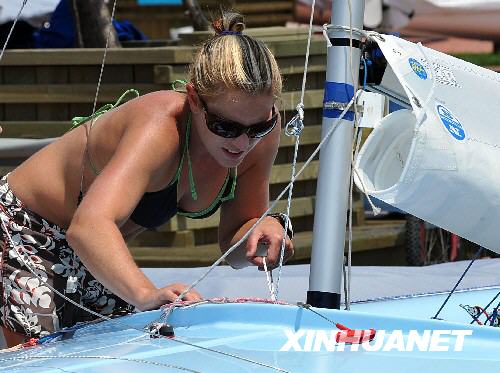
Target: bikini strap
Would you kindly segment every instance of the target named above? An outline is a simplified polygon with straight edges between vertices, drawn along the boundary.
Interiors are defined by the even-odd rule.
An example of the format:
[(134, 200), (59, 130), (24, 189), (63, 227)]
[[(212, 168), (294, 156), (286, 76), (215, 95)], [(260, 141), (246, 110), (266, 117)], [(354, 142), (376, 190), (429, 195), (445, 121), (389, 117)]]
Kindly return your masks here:
[(186, 142), (185, 147), (187, 156), (188, 168), (188, 175), (190, 187), (191, 196), (193, 200), (197, 201), (198, 195), (196, 189), (194, 178), (192, 167), (192, 164), (190, 156), (189, 147), (189, 140), (190, 126), (190, 122), (189, 120), (186, 135)]
[(90, 131), (92, 129), (92, 125), (96, 122), (93, 120), (99, 118), (100, 116), (122, 104), (123, 101), (127, 95), (132, 94), (136, 96), (135, 98), (139, 97), (140, 95), (138, 91), (134, 89), (129, 89), (123, 93), (114, 104), (107, 104), (98, 109), (94, 113), (89, 116), (85, 117), (74, 117), (72, 120), (72, 127), (68, 131), (68, 132), (76, 128), (90, 120), (92, 120), (90, 127), (87, 133), (85, 145), (84, 155), (84, 159), (82, 161), (81, 172), (80, 189), (77, 201), (77, 206), (79, 206), (83, 198), (84, 169), (85, 159), (86, 156), (89, 161), (90, 166), (95, 175), (99, 175), (100, 172), (94, 164), (91, 158), (90, 154), (88, 150), (88, 143)]

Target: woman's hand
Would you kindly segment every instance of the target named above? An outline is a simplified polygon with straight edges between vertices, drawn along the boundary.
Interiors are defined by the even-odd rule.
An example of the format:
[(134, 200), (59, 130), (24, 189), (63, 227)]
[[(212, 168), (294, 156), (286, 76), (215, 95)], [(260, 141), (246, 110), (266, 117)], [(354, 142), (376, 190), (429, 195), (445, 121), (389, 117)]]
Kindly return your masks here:
[[(263, 219), (259, 225), (257, 225), (248, 238), (246, 242), (246, 257), (248, 261), (257, 266), (262, 270), (263, 268), (263, 258), (262, 247), (267, 246), (266, 264), (268, 269), (276, 268), (279, 264), (281, 247), (284, 236), (284, 231), (283, 227), (277, 219), (273, 217), (268, 216)], [(293, 256), (294, 253), (293, 244), (288, 235), (285, 240), (285, 245), (284, 262)]]
[[(136, 307), (143, 311), (157, 309), (162, 306), (166, 304), (174, 302), (177, 298), (188, 286), (183, 284), (176, 283), (166, 286), (162, 288), (152, 290), (147, 292), (144, 297), (141, 301), (141, 304)], [(181, 299), (187, 301), (196, 301), (203, 300), (201, 296), (196, 290), (192, 289)]]

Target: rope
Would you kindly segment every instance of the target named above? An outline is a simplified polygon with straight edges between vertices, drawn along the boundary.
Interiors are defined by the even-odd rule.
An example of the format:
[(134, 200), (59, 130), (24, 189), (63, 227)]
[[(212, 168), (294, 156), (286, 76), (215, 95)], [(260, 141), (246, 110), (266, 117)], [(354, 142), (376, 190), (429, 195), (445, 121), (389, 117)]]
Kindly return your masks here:
[(86, 126), (86, 142), (83, 156), (82, 157), (81, 175), (80, 190), (83, 194), (84, 175), (85, 161), (85, 154), (87, 155), (91, 164), (93, 169), (97, 170), (92, 163), (90, 155), (89, 139), (91, 131), (95, 122), (96, 108), (99, 93), (107, 54), (111, 32), (113, 28), (113, 23), (117, 0), (114, 0), (106, 41), (103, 57), (102, 61), (95, 95), (93, 105), (92, 113), (90, 117), (91, 122), (87, 130)]
[(308, 65), (310, 51), (310, 47), (312, 35), (313, 22), (315, 6), (316, 0), (313, 0), (312, 4), (311, 5), (311, 10), (309, 24), (308, 36), (306, 52), (305, 61), (304, 71), (303, 75), (302, 86), (301, 90), (300, 103), (301, 107), (303, 107), (304, 98), (305, 94), (305, 90), (307, 77)]
[(110, 360), (114, 360), (130, 362), (159, 366), (162, 367), (175, 369), (183, 371), (197, 373), (201, 373), (201, 372), (194, 370), (170, 364), (166, 364), (157, 362), (140, 359), (136, 359), (119, 357), (110, 356), (90, 355), (47, 355), (25, 356), (27, 355), (19, 357), (1, 358), (0, 359), (1, 362), (14, 361), (18, 361), (40, 359), (89, 359)]
[[(30, 272), (56, 294), (66, 301), (88, 313), (100, 319), (107, 321), (115, 321), (129, 328), (135, 329), (144, 332), (144, 330), (136, 328), (116, 319), (111, 319), (111, 318), (96, 312), (74, 301), (60, 292), (40, 276), (33, 268), (37, 268), (31, 259), (31, 257), (28, 257), (29, 263), (15, 250), (18, 258), (19, 258)], [(94, 122), (94, 119), (106, 111), (120, 104), (126, 95), (131, 92), (134, 92), (138, 94), (138, 92), (134, 90), (128, 90), (120, 97), (114, 105), (110, 104), (106, 105), (96, 112), (95, 109), (105, 61), (111, 29), (113, 27), (110, 27), (108, 33), (105, 51), (101, 66), (101, 71), (94, 101), (93, 113), (87, 117), (77, 117), (73, 119), (73, 128), (90, 119)], [(3, 220), (2, 220), (1, 224), (11, 244), (15, 249), (16, 245)], [(24, 0), (22, 6), (7, 38), (4, 48), (4, 51), (15, 24), (28, 0)], [(82, 160), (82, 174), (81, 185), (83, 185), (83, 170), (84, 160)], [(114, 2), (111, 25), (116, 5), (116, 0)], [(90, 129), (87, 133), (87, 140), (90, 133)], [(3, 50), (0, 56), (0, 61), (3, 54)]]
[(275, 291), (275, 287), (273, 281), (272, 270), (267, 268), (267, 262), (266, 257), (263, 257), (263, 265), (264, 271), (266, 274), (266, 279), (268, 288), (270, 295), (270, 297), (272, 301), (276, 301)]
[(36, 268), (36, 265), (32, 262), (31, 256), (27, 256), (28, 262), (24, 258), (16, 249), (15, 251), (16, 245), (3, 220), (0, 219), (4, 231), (8, 238), (13, 249), (16, 254), (18, 259), (20, 259), (27, 268), (40, 282), (44, 284), (52, 290), (55, 294), (59, 296), (66, 301), (88, 313), (100, 319), (107, 321), (115, 321), (129, 328), (138, 330), (138, 329), (116, 319), (111, 318), (96, 312), (76, 302), (63, 294), (56, 289), (50, 284), (40, 275), (32, 268)]
[[(500, 296), (500, 292), (498, 292), (493, 298), (493, 299), (482, 309), (487, 310), (492, 303)], [(492, 312), (492, 315), (489, 316), (485, 322), (485, 324), (492, 318), (493, 314)], [(497, 305), (497, 308), (500, 307), (500, 302), (498, 307)], [(472, 325), (475, 320), (474, 320), (471, 323)]]
[[(218, 259), (196, 280), (181, 293), (173, 303), (175, 304), (182, 300), (183, 297), (191, 290), (195, 287), (205, 278), (228, 256), (244, 242), (255, 228), (274, 208), (279, 201), (295, 181), (312, 161), (322, 147), (329, 139), (338, 126), (340, 122), (357, 98), (359, 92), (357, 92), (339, 116), (334, 122), (332, 126), (313, 152), (297, 173), (292, 178), (290, 182), (282, 191), (271, 205), (243, 236)], [(167, 312), (158, 319), (160, 320), (167, 319), (170, 313), (167, 309)]]
[[(313, 21), (316, 0), (313, 0), (311, 7), (307, 44), (301, 90), (300, 101), (296, 107), (297, 109), (297, 114), (291, 121), (287, 123), (285, 134), (288, 136), (295, 136), (295, 143), (291, 174), (291, 178), (294, 179), (300, 141), (300, 136), (304, 126), (303, 122), (304, 118), (304, 101), (307, 79), (308, 67), (310, 52), (310, 46), (312, 37)], [(288, 227), (290, 220), (290, 216), (291, 202), (293, 194), (293, 190), (294, 184), (292, 183), (289, 190), (286, 211), (286, 215), (288, 218), (285, 223), (284, 232), (284, 237), (281, 245), (277, 279), (274, 291), (271, 295), (271, 298), (278, 299), (279, 293), (279, 286), (281, 278), (283, 265)]]
[[(34, 276), (36, 277), (56, 294), (77, 307), (103, 320), (110, 321), (114, 321), (129, 328), (150, 336), (154, 335), (154, 331), (147, 332), (143, 329), (139, 329), (124, 322), (118, 319), (111, 319), (111, 318), (95, 312), (82, 305), (75, 302), (61, 293), (57, 290), (32, 269), (32, 268), (16, 250), (15, 251), (17, 256)], [(131, 359), (103, 356), (81, 356), (60, 355), (56, 356), (40, 356), (26, 357), (32, 359), (55, 358), (79, 358), (112, 359), (150, 364), (179, 369), (187, 371), (196, 372), (185, 368), (159, 363), (152, 362), (147, 360)], [(286, 370), (268, 365), (263, 363), (232, 354), (183, 341), (176, 338), (169, 338), (171, 340), (216, 353), (231, 357), (255, 364), (273, 369), (277, 371), (286, 372)], [(15, 248), (15, 244), (3, 220), (0, 221), (6, 234), (14, 248)], [(173, 310), (175, 303), (171, 303), (169, 311)], [(35, 267), (35, 265), (29, 256), (30, 263)], [(0, 361), (7, 361), (11, 359), (0, 359)], [(154, 324), (153, 322), (148, 325)], [(18, 358), (21, 360), (24, 358)]]
[(484, 247), (480, 247), (478, 251), (476, 253), (473, 259), (472, 259), (467, 267), (453, 288), (443, 303), (437, 312), (432, 318), (433, 319), (437, 319), (439, 314), (442, 310), (450, 298), (457, 288), (460, 283), (463, 279), (476, 259), (479, 258), (484, 249)]
[(170, 339), (179, 343), (200, 349), (207, 351), (234, 358), (253, 364), (261, 366), (267, 368), (272, 369), (279, 372), (292, 373), (284, 369), (270, 365), (254, 360), (244, 357), (239, 356), (234, 354), (218, 350), (213, 349), (208, 347), (202, 346), (185, 341), (177, 338)]
[(12, 25), (8, 34), (5, 42), (3, 46), (2, 50), (0, 54), (0, 63), (2, 59), (7, 46), (12, 34), (16, 24), (19, 19), (24, 8), (27, 3), (28, 0), (23, 0), (23, 2), (19, 11)]

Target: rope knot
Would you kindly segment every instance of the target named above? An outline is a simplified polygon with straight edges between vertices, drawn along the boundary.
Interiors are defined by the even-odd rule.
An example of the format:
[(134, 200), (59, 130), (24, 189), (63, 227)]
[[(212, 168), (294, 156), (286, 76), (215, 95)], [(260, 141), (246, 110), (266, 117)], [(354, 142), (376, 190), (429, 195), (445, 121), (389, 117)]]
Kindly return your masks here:
[(297, 114), (286, 124), (285, 129), (285, 134), (288, 136), (294, 136), (299, 137), (301, 134), (304, 127), (303, 121), (304, 117), (304, 106), (301, 102), (296, 106)]

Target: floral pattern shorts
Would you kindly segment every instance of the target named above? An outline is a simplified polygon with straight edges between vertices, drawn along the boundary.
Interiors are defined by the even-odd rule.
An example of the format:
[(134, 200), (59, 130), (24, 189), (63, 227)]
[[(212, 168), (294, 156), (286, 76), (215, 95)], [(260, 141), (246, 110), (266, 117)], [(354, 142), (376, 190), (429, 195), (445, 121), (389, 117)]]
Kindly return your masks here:
[(30, 337), (40, 337), (82, 321), (89, 321), (96, 318), (80, 308), (72, 304), (52, 291), (52, 287), (69, 298), (99, 314), (108, 315), (128, 313), (133, 311), (134, 307), (113, 294), (94, 278), (65, 240), (65, 231), (27, 208), (23, 204), (13, 193), (8, 184), (6, 175), (0, 181), (0, 242), (1, 246), (0, 267), (0, 325)]

